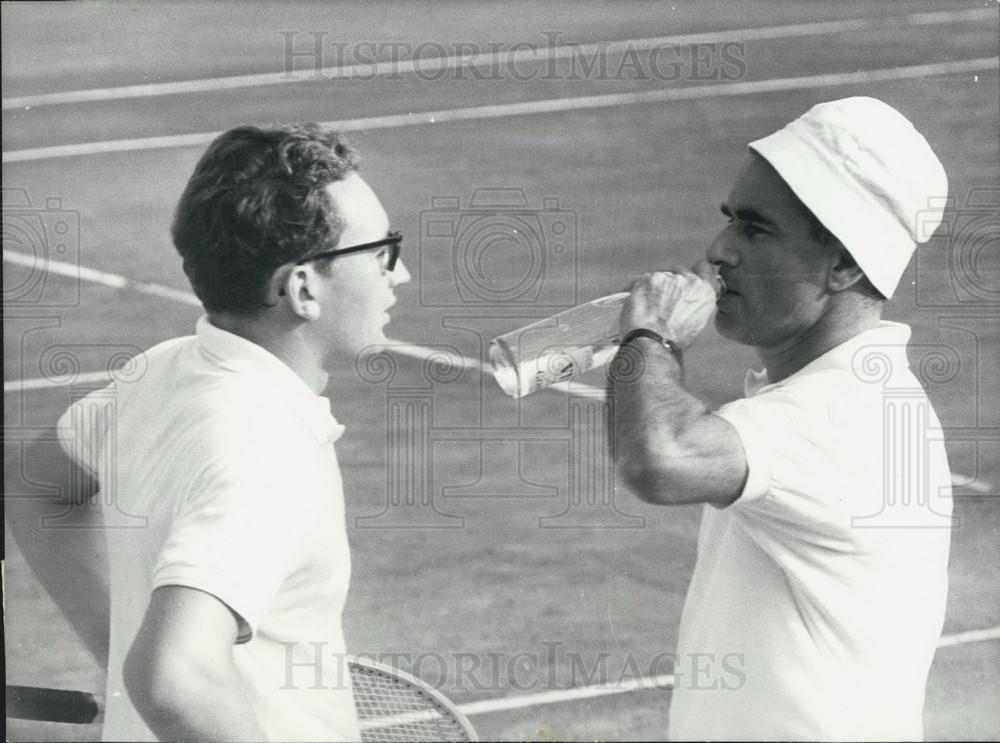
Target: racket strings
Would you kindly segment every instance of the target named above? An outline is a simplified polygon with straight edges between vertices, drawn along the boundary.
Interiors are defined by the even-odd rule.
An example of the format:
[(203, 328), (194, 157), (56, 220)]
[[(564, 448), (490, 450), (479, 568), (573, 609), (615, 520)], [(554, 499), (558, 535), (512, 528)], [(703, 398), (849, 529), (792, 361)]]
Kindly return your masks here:
[(394, 675), (375, 669), (352, 664), (351, 671), (354, 696), (358, 715), (362, 741), (369, 743), (422, 740), (461, 741), (470, 740), (467, 731), (448, 709), (424, 690)]

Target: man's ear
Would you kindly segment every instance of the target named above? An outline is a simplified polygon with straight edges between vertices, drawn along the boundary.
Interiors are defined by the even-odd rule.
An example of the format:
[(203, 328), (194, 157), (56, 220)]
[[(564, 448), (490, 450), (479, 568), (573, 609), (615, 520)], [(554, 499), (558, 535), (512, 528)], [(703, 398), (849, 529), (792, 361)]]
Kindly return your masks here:
[(827, 287), (834, 292), (841, 292), (846, 290), (857, 283), (864, 277), (864, 273), (847, 250), (842, 247), (838, 246), (832, 259), (827, 278)]
[(313, 291), (318, 279), (316, 272), (310, 263), (295, 266), (286, 274), (280, 276), (276, 274), (278, 294), (285, 302), (292, 313), (306, 320), (315, 320), (319, 318), (321, 309)]

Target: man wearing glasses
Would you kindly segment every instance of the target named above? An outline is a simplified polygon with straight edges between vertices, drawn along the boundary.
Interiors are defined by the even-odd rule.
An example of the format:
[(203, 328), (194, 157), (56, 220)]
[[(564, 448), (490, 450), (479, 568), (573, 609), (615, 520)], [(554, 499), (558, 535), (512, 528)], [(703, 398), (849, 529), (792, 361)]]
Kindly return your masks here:
[[(196, 167), (176, 211), (172, 234), (186, 273), (206, 312), (192, 336), (166, 341), (144, 354), (145, 374), (136, 382), (115, 384), (74, 404), (59, 421), (58, 438), (69, 459), (52, 444), (37, 444), (50, 472), (69, 472), (65, 493), (78, 504), (101, 489), (104, 503), (93, 539), (106, 541), (108, 571), (78, 562), (68, 568), (36, 546), (33, 566), (98, 656), (108, 654), (105, 740), (351, 740), (359, 738), (340, 622), (351, 572), (341, 477), (333, 444), (343, 432), (322, 394), (334, 367), (383, 342), (395, 288), (411, 278), (399, 257), (401, 234), (392, 232), (380, 201), (357, 172), (355, 153), (336, 135), (309, 123), (266, 130), (242, 126), (215, 139)], [(100, 628), (83, 616), (101, 616), (109, 595), (110, 611)], [(85, 612), (71, 606), (73, 595), (91, 603)]]

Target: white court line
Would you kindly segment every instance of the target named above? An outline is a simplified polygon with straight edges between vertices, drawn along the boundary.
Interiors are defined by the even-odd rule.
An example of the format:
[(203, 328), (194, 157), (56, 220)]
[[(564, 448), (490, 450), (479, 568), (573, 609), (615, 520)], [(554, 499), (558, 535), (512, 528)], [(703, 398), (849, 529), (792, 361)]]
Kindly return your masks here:
[[(1000, 57), (978, 58), (910, 66), (785, 78), (662, 89), (647, 91), (531, 101), (516, 103), (478, 106), (322, 122), (321, 126), (345, 132), (497, 118), (643, 104), (851, 85), (985, 71), (995, 71), (1000, 63)], [(194, 134), (115, 140), (22, 149), (4, 152), (2, 158), (3, 163), (32, 161), (107, 153), (183, 147), (208, 144), (222, 132), (206, 132)]]
[(474, 715), (563, 702), (638, 691), (673, 687), (675, 677), (671, 674), (662, 674), (657, 676), (629, 679), (617, 682), (565, 689), (560, 689), (514, 696), (483, 700), (456, 705), (463, 714)]
[[(71, 263), (42, 258), (4, 248), (2, 260), (35, 270), (90, 282), (118, 289), (130, 289), (137, 292), (161, 297), (172, 301), (201, 308), (201, 303), (193, 293), (153, 283), (134, 281), (124, 276), (102, 271)], [(384, 348), (395, 353), (426, 361), (431, 361), (477, 371), (486, 374), (490, 370), (482, 362), (446, 350), (421, 346), (391, 339)], [(54, 388), (83, 383), (87, 384), (113, 380), (113, 371), (84, 373), (70, 378), (59, 374), (55, 379), (39, 378), (15, 380), (4, 383), (4, 393), (22, 392)], [(561, 383), (552, 387), (569, 394), (591, 397), (603, 397), (603, 390), (585, 385)]]
[(298, 83), (308, 83), (323, 80), (360, 78), (367, 81), (382, 75), (413, 73), (431, 74), (452, 69), (490, 65), (512, 66), (521, 63), (573, 58), (588, 58), (598, 54), (612, 55), (629, 51), (698, 44), (753, 41), (833, 34), (859, 30), (868, 31), (880, 24), (923, 26), (992, 19), (996, 14), (987, 7), (961, 10), (911, 14), (896, 18), (864, 18), (769, 26), (605, 42), (538, 47), (501, 53), (484, 53), (354, 64), (325, 66), (318, 69), (255, 74), (60, 92), (5, 98), (1, 101), (3, 110), (28, 109), (42, 106), (160, 96)]
[(978, 493), (987, 494), (992, 493), (993, 489), (990, 484), (978, 479), (970, 478), (957, 474), (952, 477), (952, 486), (968, 489)]
[(942, 648), (951, 647), (964, 644), (994, 640), (1000, 639), (1000, 626), (996, 626), (989, 628), (966, 631), (942, 636), (938, 644), (938, 648)]
[[(609, 695), (661, 688), (671, 688), (674, 683), (674, 677), (671, 673), (625, 680), (619, 682), (600, 684), (483, 700), (455, 705), (465, 715), (477, 715), (556, 703), (560, 703)], [(979, 630), (975, 630), (942, 636), (938, 644), (938, 648), (945, 648), (965, 644), (1000, 639), (1000, 626)]]
[[(661, 674), (653, 676), (641, 677), (613, 682), (487, 699), (454, 705), (463, 714), (469, 716), (501, 712), (530, 707), (654, 689), (672, 688), (675, 681), (674, 674)], [(1000, 639), (1000, 625), (988, 628), (941, 636), (937, 648), (946, 648), (966, 644)], [(425, 710), (360, 721), (360, 726), (364, 731), (411, 722), (417, 722), (440, 717), (440, 713), (433, 710)], [(104, 697), (100, 694), (93, 694), (100, 706), (104, 707)]]
[[(675, 681), (674, 674), (662, 674), (580, 687), (553, 690), (480, 700), (454, 705), (463, 715), (471, 716), (501, 712), (530, 707), (569, 702), (605, 696), (648, 690), (672, 688)], [(371, 730), (411, 722), (417, 722), (440, 717), (440, 713), (433, 710), (425, 710), (359, 721), (362, 730)], [(941, 636), (937, 648), (948, 648), (960, 645), (1000, 639), (1000, 625), (988, 628)], [(103, 696), (95, 693), (94, 698), (103, 706)]]
[(58, 388), (73, 385), (86, 385), (106, 383), (112, 381), (114, 374), (110, 371), (95, 371), (69, 375), (63, 374), (50, 378), (46, 377), (15, 380), (4, 383), (4, 394)]
[(456, 367), (478, 371), (485, 374), (490, 370), (483, 362), (441, 349), (436, 349), (390, 339), (383, 348), (402, 355), (426, 361), (436, 361)]
[(94, 270), (80, 265), (38, 257), (3, 248), (3, 260), (35, 270), (41, 269), (43, 273), (48, 273), (100, 284), (114, 288), (124, 288), (130, 284), (126, 277)]

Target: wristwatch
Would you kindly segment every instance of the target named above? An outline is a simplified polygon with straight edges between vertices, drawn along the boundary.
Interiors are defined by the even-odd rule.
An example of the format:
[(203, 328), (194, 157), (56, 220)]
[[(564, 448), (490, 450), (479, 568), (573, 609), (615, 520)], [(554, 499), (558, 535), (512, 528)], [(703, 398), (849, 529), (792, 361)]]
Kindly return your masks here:
[(668, 351), (680, 362), (682, 359), (682, 349), (673, 341), (648, 328), (636, 328), (627, 333), (622, 340), (620, 345), (624, 346), (637, 338), (647, 338), (655, 341)]

